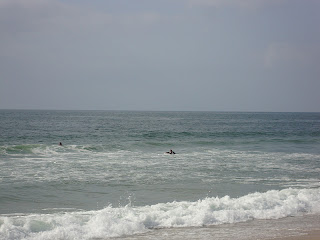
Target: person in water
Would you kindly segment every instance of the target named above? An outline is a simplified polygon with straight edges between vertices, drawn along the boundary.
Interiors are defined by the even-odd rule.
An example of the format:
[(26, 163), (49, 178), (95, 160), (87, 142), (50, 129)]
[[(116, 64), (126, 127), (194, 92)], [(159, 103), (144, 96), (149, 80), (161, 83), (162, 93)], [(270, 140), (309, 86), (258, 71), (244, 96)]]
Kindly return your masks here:
[(59, 145), (62, 146), (62, 143), (60, 141)]
[(165, 153), (171, 154), (175, 154), (175, 153), (172, 149), (168, 152)]

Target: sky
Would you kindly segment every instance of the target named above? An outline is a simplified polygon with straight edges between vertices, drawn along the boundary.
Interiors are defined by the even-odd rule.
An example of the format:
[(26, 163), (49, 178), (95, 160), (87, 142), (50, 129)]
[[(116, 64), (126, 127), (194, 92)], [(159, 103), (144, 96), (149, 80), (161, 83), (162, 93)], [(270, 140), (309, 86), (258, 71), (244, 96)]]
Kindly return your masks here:
[(252, 111), (295, 112), (320, 112), (320, 0), (89, 0), (0, 0), (0, 109), (106, 110), (181, 111)]

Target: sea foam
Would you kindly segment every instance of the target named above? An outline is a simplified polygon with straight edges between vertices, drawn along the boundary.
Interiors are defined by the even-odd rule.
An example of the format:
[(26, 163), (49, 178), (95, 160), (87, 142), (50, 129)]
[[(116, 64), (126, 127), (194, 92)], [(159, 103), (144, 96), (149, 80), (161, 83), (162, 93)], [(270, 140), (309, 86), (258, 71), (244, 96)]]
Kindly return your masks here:
[(125, 236), (148, 231), (157, 228), (188, 227), (206, 226), (242, 222), (255, 219), (277, 219), (290, 216), (297, 216), (307, 214), (320, 214), (320, 189), (292, 189), (290, 188), (279, 191), (273, 190), (263, 193), (253, 193), (237, 198), (230, 198), (230, 196), (207, 198), (193, 202), (184, 201), (180, 202), (161, 203), (149, 206), (144, 206), (136, 207), (129, 205), (122, 207), (116, 207), (108, 206), (103, 209), (96, 211), (88, 211), (66, 212), (47, 214), (12, 215), (0, 216), (0, 239), (85, 239), (115, 237)]

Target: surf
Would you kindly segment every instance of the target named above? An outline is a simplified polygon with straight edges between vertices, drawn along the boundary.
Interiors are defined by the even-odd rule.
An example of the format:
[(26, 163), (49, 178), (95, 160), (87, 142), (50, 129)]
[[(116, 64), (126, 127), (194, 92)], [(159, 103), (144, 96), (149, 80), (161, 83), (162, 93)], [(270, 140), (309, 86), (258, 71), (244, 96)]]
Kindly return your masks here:
[(114, 207), (110, 205), (100, 210), (92, 211), (60, 211), (56, 208), (52, 213), (46, 214), (26, 214), (0, 215), (0, 239), (28, 239), (32, 240), (41, 239), (84, 239), (118, 237), (128, 236), (140, 233), (144, 233), (156, 229), (212, 226), (244, 222), (259, 219), (278, 219), (287, 217), (302, 216), (308, 214), (320, 214), (320, 188), (314, 189), (295, 189), (289, 188), (281, 190), (271, 190), (263, 193), (259, 192), (253, 193), (237, 198), (232, 198), (228, 196), (220, 197), (209, 197), (194, 202), (186, 201), (162, 203), (135, 207), (130, 203), (125, 206)]

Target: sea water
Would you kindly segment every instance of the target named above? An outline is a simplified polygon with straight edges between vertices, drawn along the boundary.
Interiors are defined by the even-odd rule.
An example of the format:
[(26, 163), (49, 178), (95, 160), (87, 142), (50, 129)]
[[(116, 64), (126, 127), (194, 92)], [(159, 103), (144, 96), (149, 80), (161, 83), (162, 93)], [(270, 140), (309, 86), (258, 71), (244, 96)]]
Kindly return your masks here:
[[(293, 234), (300, 229), (320, 229), (320, 113), (246, 113), (224, 112), (146, 112), (114, 111), (54, 111), (0, 110), (0, 239), (106, 239), (110, 238), (141, 239), (234, 239), (256, 239), (271, 238), (280, 234), (281, 229), (286, 229)], [(171, 149), (177, 154), (166, 154)]]

